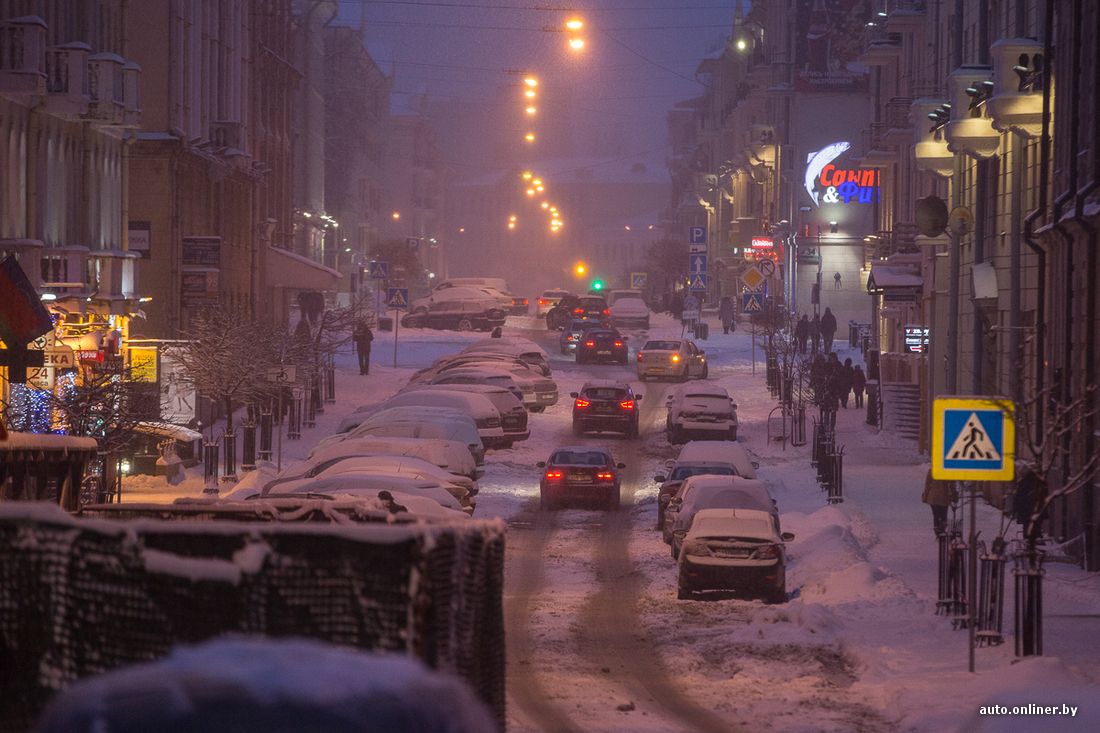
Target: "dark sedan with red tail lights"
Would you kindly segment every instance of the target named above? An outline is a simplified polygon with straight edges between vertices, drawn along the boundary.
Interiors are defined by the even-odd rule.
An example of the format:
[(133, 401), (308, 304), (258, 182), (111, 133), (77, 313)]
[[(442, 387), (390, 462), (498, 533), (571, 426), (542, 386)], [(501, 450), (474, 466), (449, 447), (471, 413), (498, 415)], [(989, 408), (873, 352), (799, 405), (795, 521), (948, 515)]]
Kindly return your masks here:
[(605, 379), (586, 382), (580, 392), (570, 393), (575, 400), (573, 408), (573, 434), (578, 436), (595, 431), (611, 431), (621, 433), (630, 438), (637, 438), (639, 434), (639, 403), (643, 396), (634, 394), (629, 384)]
[(584, 333), (582, 339), (576, 344), (576, 364), (611, 363), (624, 365), (628, 364), (628, 349), (625, 338), (616, 329), (591, 329)]
[(552, 509), (563, 504), (599, 505), (609, 510), (616, 510), (620, 505), (621, 469), (626, 468), (625, 464), (617, 463), (606, 449), (594, 447), (574, 447), (557, 448), (547, 461), (538, 461), (537, 466), (543, 470), (540, 486), (540, 501), (543, 509)]

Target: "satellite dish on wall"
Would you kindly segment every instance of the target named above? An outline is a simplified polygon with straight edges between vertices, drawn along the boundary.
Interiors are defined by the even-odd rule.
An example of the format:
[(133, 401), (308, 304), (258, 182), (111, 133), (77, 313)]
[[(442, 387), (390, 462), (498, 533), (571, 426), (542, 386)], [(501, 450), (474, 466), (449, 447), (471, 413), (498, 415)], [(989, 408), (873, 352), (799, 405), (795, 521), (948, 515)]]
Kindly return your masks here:
[(948, 219), (948, 226), (952, 234), (958, 236), (963, 236), (972, 231), (974, 222), (974, 216), (967, 207), (959, 206), (952, 210)]
[(937, 196), (928, 196), (918, 200), (915, 209), (915, 218), (918, 229), (925, 237), (939, 237), (945, 230), (949, 221), (949, 213), (945, 201)]

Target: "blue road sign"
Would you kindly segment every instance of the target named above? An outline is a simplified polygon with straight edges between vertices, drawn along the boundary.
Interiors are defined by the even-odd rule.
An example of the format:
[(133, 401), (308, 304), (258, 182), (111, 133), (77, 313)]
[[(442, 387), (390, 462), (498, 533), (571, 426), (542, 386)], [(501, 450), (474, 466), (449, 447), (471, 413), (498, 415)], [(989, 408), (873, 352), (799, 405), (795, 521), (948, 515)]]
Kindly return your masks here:
[(762, 313), (764, 304), (764, 293), (743, 293), (742, 312), (749, 313)]
[(372, 262), (370, 266), (370, 278), (376, 280), (384, 280), (388, 279), (388, 262)]
[(631, 273), (631, 289), (645, 289), (647, 280), (647, 273), (641, 272), (643, 273)]
[(705, 273), (707, 270), (707, 254), (691, 254), (689, 257), (689, 273)]
[(408, 250), (414, 253), (419, 253), (420, 239), (416, 237), (406, 237), (406, 243)]
[(707, 291), (707, 275), (703, 273), (692, 273), (690, 277), (689, 289), (694, 292), (703, 291)]
[(406, 308), (408, 305), (408, 288), (389, 288), (387, 302), (388, 306), (394, 308)]
[(933, 401), (933, 477), (939, 479), (980, 480), (997, 481), (1011, 480), (1014, 476), (1014, 426), (1011, 403), (978, 397), (966, 398), (939, 398)]
[(689, 244), (707, 244), (707, 227), (703, 226), (689, 226)]

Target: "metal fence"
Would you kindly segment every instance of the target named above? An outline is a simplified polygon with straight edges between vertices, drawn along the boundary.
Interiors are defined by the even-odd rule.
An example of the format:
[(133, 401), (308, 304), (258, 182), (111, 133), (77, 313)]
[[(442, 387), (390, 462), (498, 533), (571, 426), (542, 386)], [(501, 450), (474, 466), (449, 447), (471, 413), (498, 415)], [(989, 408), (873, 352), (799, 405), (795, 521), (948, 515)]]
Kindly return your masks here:
[(319, 525), (209, 521), (201, 512), (187, 517), (204, 521), (113, 520), (76, 518), (43, 504), (10, 503), (0, 506), (0, 674), (5, 692), (0, 697), (0, 731), (26, 731), (54, 693), (79, 678), (166, 655), (174, 644), (196, 642), (226, 634), (271, 637), (299, 636), (371, 650), (407, 653), (423, 659), (430, 667), (461, 676), (494, 711), (503, 730), (504, 710), (503, 578), (504, 528), (499, 521), (473, 521), (442, 525), (349, 524), (346, 517), (335, 524)]

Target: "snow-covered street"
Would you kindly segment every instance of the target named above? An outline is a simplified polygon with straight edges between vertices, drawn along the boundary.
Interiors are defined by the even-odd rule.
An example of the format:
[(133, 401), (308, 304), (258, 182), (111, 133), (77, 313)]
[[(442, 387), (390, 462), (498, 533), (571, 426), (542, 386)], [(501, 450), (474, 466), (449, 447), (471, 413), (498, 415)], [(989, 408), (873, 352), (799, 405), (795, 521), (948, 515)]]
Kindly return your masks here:
[[(668, 383), (637, 382), (632, 355), (645, 333), (629, 332), (632, 357), (629, 366), (583, 366), (557, 352), (557, 335), (532, 318), (511, 318), (504, 334), (530, 337), (548, 350), (561, 397), (559, 404), (530, 417), (531, 439), (488, 454), (475, 518), (501, 517), (509, 524), (505, 608), (508, 631), (508, 730), (629, 731), (837, 731), (1092, 730), (1100, 723), (1100, 701), (1090, 694), (1100, 680), (1100, 578), (1071, 565), (1049, 562), (1044, 585), (1045, 657), (1014, 663), (1011, 562), (1006, 574), (1005, 645), (977, 649), (977, 674), (968, 673), (967, 631), (953, 629), (951, 619), (937, 614), (937, 548), (930, 509), (919, 500), (929, 459), (917, 453), (915, 442), (872, 430), (863, 410), (841, 409), (837, 421), (837, 446), (844, 446), (844, 502), (829, 506), (810, 465), (810, 447), (767, 442), (767, 415), (776, 403), (765, 388), (763, 355), (743, 329), (727, 336), (712, 322), (709, 340), (697, 342), (710, 363), (710, 378), (728, 390), (738, 404), (740, 440), (760, 466), (759, 475), (777, 501), (783, 528), (796, 536), (788, 546), (787, 604), (736, 600), (676, 600), (676, 564), (656, 527), (658, 484), (652, 479), (679, 450), (668, 443), (663, 430)], [(582, 442), (609, 447), (616, 460), (624, 462), (623, 507), (618, 513), (572, 509), (549, 513), (538, 509), (538, 463), (558, 445), (573, 444), (569, 395), (592, 376), (628, 380), (644, 395), (640, 441), (591, 435)], [(356, 407), (384, 399), (404, 386), (412, 372), (482, 335), (400, 329), (395, 368), (393, 333), (377, 333), (370, 376), (360, 376), (350, 352), (337, 363), (337, 399), (299, 441), (282, 440), (282, 467), (300, 459)], [(163, 501), (202, 493), (201, 467), (172, 487), (161, 477), (129, 477), (124, 484), (123, 501)], [(980, 716), (981, 707), (996, 702), (1010, 709), (1031, 704), (1078, 707), (1076, 715)], [(996, 509), (979, 504), (978, 526), (987, 542), (1001, 532), (1004, 520)], [(679, 324), (657, 314), (650, 336), (680, 336)], [(266, 464), (244, 481), (265, 481), (276, 469)], [(859, 353), (838, 342), (839, 356), (860, 363)]]

